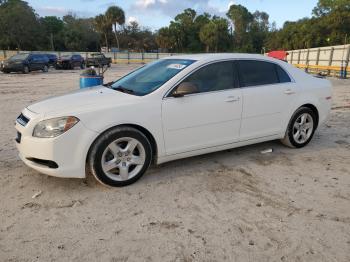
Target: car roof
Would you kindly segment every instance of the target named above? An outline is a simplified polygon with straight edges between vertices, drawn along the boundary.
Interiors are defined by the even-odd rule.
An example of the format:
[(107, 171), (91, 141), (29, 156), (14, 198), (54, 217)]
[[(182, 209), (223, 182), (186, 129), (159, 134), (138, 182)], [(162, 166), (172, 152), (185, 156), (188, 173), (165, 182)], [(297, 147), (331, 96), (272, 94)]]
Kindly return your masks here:
[(206, 61), (206, 62), (219, 60), (230, 59), (255, 59), (260, 60), (275, 61), (275, 62), (279, 60), (275, 59), (263, 55), (257, 54), (234, 53), (212, 53), (206, 54), (208, 53), (205, 53), (201, 54), (196, 54), (180, 55), (176, 55), (164, 58), (165, 59), (186, 59), (200, 61)]

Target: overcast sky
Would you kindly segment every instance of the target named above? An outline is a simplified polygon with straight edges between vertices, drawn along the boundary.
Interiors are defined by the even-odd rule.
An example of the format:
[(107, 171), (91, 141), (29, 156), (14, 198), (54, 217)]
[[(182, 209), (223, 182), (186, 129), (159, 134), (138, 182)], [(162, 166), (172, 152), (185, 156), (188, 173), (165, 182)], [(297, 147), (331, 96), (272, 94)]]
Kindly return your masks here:
[(169, 21), (173, 19), (175, 15), (187, 8), (192, 8), (199, 12), (206, 12), (213, 14), (224, 16), (228, 9), (228, 6), (233, 3), (243, 5), (253, 12), (256, 10), (267, 12), (270, 16), (270, 22), (275, 21), (280, 28), (285, 21), (294, 21), (301, 18), (311, 16), (312, 8), (317, 5), (317, 0), (113, 0), (27, 0), (40, 16), (44, 16), (49, 15), (62, 16), (69, 12), (73, 12), (82, 17), (89, 17), (102, 13), (111, 5), (117, 5), (123, 8), (126, 14), (127, 21), (136, 20), (142, 25), (154, 30), (169, 24)]

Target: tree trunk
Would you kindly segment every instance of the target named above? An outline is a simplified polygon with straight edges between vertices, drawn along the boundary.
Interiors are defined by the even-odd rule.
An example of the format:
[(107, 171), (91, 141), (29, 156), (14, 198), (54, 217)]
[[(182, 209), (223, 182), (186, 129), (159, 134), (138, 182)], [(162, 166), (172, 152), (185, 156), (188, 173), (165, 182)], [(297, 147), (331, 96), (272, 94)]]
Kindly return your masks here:
[(116, 24), (114, 24), (114, 32), (117, 43), (117, 46), (119, 52), (119, 41), (117, 35)]
[(109, 51), (108, 48), (108, 40), (107, 35), (108, 34), (104, 33), (105, 40), (105, 44), (107, 49), (107, 53)]
[(54, 51), (54, 44), (53, 35), (51, 32), (50, 37), (51, 50)]

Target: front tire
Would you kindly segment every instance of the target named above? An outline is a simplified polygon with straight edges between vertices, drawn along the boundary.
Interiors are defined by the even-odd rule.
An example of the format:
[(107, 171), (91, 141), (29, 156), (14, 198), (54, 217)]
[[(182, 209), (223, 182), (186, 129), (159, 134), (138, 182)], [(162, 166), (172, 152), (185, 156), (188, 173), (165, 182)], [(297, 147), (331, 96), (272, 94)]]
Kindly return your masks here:
[(311, 140), (313, 136), (317, 126), (317, 118), (315, 112), (309, 108), (305, 107), (301, 107), (294, 113), (289, 123), (285, 136), (281, 141), (285, 145), (292, 148), (301, 148), (307, 145)]
[(150, 142), (144, 134), (138, 130), (131, 127), (117, 127), (103, 133), (93, 144), (88, 155), (87, 164), (88, 171), (92, 173), (97, 180), (103, 184), (115, 187), (120, 187), (129, 185), (137, 181), (147, 170), (152, 160), (152, 148)]
[(44, 65), (43, 69), (41, 70), (45, 73), (47, 73), (49, 69), (48, 65)]
[(24, 66), (23, 69), (23, 74), (28, 74), (30, 71), (28, 66)]

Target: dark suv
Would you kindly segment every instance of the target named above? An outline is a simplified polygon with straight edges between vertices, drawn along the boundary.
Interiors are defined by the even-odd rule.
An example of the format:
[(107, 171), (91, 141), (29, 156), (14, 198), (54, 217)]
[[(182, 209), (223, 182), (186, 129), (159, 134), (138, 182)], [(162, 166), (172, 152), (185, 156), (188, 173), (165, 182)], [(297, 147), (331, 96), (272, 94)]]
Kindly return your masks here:
[(47, 56), (42, 54), (21, 53), (13, 56), (3, 62), (1, 66), (1, 71), (5, 73), (15, 72), (19, 72), (28, 73), (32, 71), (42, 70), (43, 72), (47, 72), (49, 67), (49, 60)]
[(72, 54), (74, 55), (64, 55), (59, 58), (56, 65), (56, 69), (74, 69), (75, 67), (79, 67), (82, 69), (86, 68), (85, 67), (85, 61), (83, 57), (81, 55), (77, 54)]

